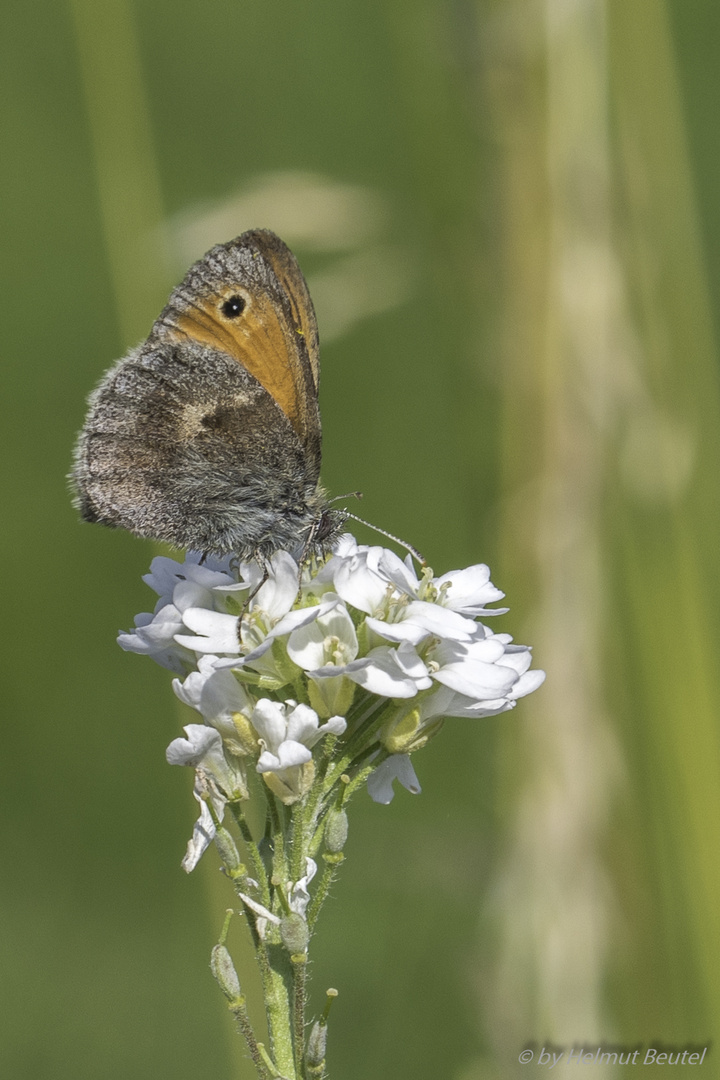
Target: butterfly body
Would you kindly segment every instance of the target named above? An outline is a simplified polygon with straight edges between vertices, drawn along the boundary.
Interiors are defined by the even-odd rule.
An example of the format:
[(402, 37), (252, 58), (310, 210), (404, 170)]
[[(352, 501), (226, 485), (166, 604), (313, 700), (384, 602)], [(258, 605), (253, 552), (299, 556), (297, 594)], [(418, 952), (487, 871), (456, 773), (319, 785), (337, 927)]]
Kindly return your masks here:
[(271, 232), (256, 230), (212, 250), (190, 269), (152, 328), (149, 338), (110, 369), (89, 399), (89, 413), (77, 446), (73, 478), (78, 506), (84, 519), (127, 529), (138, 535), (214, 554), (235, 553), (243, 557), (266, 556), (279, 548), (304, 551), (312, 544), (331, 540), (342, 524), (342, 513), (330, 510), (320, 484), (321, 428), (317, 395), (319, 378), (318, 339), (314, 310), (302, 273), (288, 248)]

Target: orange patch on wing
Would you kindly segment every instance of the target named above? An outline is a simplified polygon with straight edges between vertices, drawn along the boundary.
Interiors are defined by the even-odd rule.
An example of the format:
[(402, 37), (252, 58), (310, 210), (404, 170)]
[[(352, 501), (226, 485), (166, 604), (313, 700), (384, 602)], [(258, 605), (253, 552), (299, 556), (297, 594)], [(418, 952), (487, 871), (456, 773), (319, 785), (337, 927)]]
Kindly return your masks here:
[(307, 408), (305, 400), (306, 389), (302, 366), (291, 328), (284, 325), (285, 321), (268, 298), (251, 294), (251, 298), (245, 310), (235, 320), (224, 319), (219, 310), (225, 296), (208, 297), (176, 318), (176, 330), (200, 343), (222, 351), (236, 360), (264, 387), (285, 414), (299, 436), (304, 439), (307, 433)]
[(283, 243), (275, 237), (264, 236), (262, 246), (262, 253), (282, 287), (291, 305), (294, 317), (300, 325), (296, 332), (302, 335), (305, 340), (316, 390), (319, 382), (319, 355), (317, 321), (307, 284), (295, 259)]

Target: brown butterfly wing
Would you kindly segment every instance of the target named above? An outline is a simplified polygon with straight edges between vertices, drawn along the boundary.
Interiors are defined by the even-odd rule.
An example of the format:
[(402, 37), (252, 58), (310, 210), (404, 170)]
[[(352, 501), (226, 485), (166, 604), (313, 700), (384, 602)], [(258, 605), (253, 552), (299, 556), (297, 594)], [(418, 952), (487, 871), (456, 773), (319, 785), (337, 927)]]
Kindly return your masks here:
[(294, 256), (283, 242), (272, 232), (265, 230), (256, 230), (244, 235), (251, 238), (271, 267), (276, 278), (290, 301), (293, 317), (306, 346), (316, 392), (319, 388), (319, 337), (316, 317), (311, 297), (304, 277)]
[(250, 554), (302, 545), (327, 507), (318, 485), (321, 437), (317, 392), (318, 366), (317, 328), (308, 290), (294, 257), (275, 235), (256, 230), (213, 249), (189, 270), (157, 321), (147, 342), (111, 368), (90, 400), (90, 412), (79, 441), (73, 478), (83, 517), (185, 547)]
[(310, 458), (320, 467), (321, 429), (318, 403), (319, 353), (317, 321), (307, 285), (295, 257), (276, 235), (266, 230), (253, 230), (226, 244), (211, 249), (202, 260), (195, 264), (173, 293), (153, 332), (176, 342), (187, 338), (218, 349), (232, 357), (260, 383), (287, 417)]

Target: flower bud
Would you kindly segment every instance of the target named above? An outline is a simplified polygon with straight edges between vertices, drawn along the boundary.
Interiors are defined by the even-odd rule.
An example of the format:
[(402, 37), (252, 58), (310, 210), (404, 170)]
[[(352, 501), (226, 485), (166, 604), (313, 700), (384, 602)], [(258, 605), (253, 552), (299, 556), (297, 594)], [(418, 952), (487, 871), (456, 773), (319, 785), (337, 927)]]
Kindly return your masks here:
[(420, 725), (420, 709), (414, 708), (402, 715), (394, 717), (385, 727), (381, 735), (381, 743), (391, 754), (408, 753), (411, 748), (415, 750), (414, 743), (418, 736)]
[(346, 811), (343, 809), (332, 808), (328, 813), (326, 820), (325, 833), (324, 837), (326, 850), (333, 854), (339, 853), (343, 848), (346, 842), (348, 833), (348, 819)]
[(259, 746), (259, 741), (256, 733), (249, 719), (241, 712), (232, 713), (232, 720), (235, 731), (237, 737), (236, 742), (243, 753), (247, 755), (254, 755), (258, 752)]
[(328, 719), (334, 715), (346, 716), (351, 706), (358, 686), (345, 675), (337, 676), (310, 677), (308, 681), (308, 696), (311, 705), (321, 719)]
[(284, 947), (292, 954), (301, 954), (306, 951), (309, 939), (309, 929), (303, 915), (292, 912), (281, 920), (280, 927), (280, 934)]
[(231, 1001), (236, 1001), (241, 995), (239, 980), (227, 947), (219, 944), (214, 946), (211, 955), (211, 970), (225, 996)]
[(298, 801), (309, 791), (315, 777), (315, 763), (313, 759), (296, 768), (285, 770), (284, 777), (273, 771), (263, 773), (262, 778), (269, 789), (286, 805), (292, 805)]
[(428, 722), (421, 722), (421, 714), (419, 708), (414, 708), (404, 714), (394, 718), (386, 724), (380, 737), (380, 742), (390, 754), (410, 754), (424, 746), (428, 741), (438, 733), (444, 722), (444, 718), (434, 718)]

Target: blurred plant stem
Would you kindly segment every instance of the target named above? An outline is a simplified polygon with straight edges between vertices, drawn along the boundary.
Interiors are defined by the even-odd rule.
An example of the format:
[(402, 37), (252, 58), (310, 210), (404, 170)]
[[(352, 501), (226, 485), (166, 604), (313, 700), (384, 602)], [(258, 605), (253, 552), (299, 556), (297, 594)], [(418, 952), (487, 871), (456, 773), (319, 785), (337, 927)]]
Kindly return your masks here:
[[(620, 1030), (629, 1038), (687, 1036), (689, 1014), (698, 1039), (720, 1013), (719, 934), (720, 765), (717, 592), (716, 539), (720, 527), (717, 480), (720, 432), (716, 358), (679, 95), (664, 4), (649, 0), (539, 0), (534, 3), (494, 4), (485, 83), (499, 153), (501, 351), (504, 376), (504, 576), (541, 599), (531, 618), (537, 658), (550, 672), (545, 690), (504, 732), (505, 814), (516, 807), (509, 848), (500, 868), (496, 975), (487, 1005), (498, 1052), (527, 1038), (606, 1040)], [(626, 917), (653, 926), (639, 976), (626, 969), (622, 1002), (611, 1002), (609, 986), (620, 955), (610, 945), (616, 909), (644, 890), (645, 901)], [(621, 741), (644, 781), (632, 813), (633, 837), (615, 824)], [(677, 651), (681, 640), (687, 678), (678, 680)], [(622, 683), (633, 689), (624, 701), (616, 688)]]
[[(162, 242), (163, 205), (161, 181), (152, 131), (133, 7), (130, 0), (70, 0), (96, 176), (99, 208), (122, 348), (130, 347), (146, 335), (166, 300), (170, 285)], [(254, 1069), (238, 1049), (231, 1028), (227, 1025), (228, 1049), (239, 1077), (254, 1076)], [(223, 884), (206, 876), (208, 899), (214, 903)], [(251, 998), (259, 992), (254, 972), (246, 987)], [(252, 956), (250, 943), (239, 942), (237, 949)]]
[(100, 211), (120, 331), (124, 348), (146, 335), (165, 299), (167, 283), (159, 237), (162, 218), (162, 197), (132, 6), (127, 0), (70, 0), (97, 180)]
[(502, 900), (493, 1002), (487, 1001), (498, 1055), (530, 1038), (597, 1039), (607, 1030), (601, 995), (606, 958), (608, 885), (599, 854), (617, 765), (617, 749), (607, 721), (600, 664), (605, 621), (600, 506), (617, 387), (618, 339), (622, 330), (621, 287), (612, 237), (605, 17), (603, 2), (546, 3), (501, 5), (495, 26), (503, 42), (488, 70), (488, 83), (500, 147), (503, 285), (501, 341), (505, 397), (503, 425), (505, 578), (524, 580), (526, 593), (540, 599), (531, 619), (538, 650), (551, 674), (541, 698), (504, 733), (505, 815), (514, 801), (516, 814), (498, 876)]
[[(648, 489), (647, 456), (621, 461), (627, 496), (615, 537), (623, 561), (624, 603), (644, 707), (637, 710), (644, 759), (638, 763), (659, 897), (659, 921), (662, 944), (672, 966), (663, 979), (678, 986), (682, 998), (671, 1021), (681, 1031), (683, 1012), (690, 1016), (696, 1038), (707, 1038), (720, 1018), (720, 742), (720, 687), (717, 661), (720, 633), (716, 538), (720, 535), (720, 492), (717, 481), (720, 452), (720, 401), (717, 354), (680, 90), (665, 4), (643, 0), (631, 5), (614, 0), (610, 7), (611, 50), (619, 142), (619, 167), (625, 206), (626, 257), (634, 288), (633, 307), (644, 356), (643, 374), (660, 416), (671, 420), (659, 429), (650, 447), (657, 475)], [(680, 641), (684, 678), (676, 676)]]

